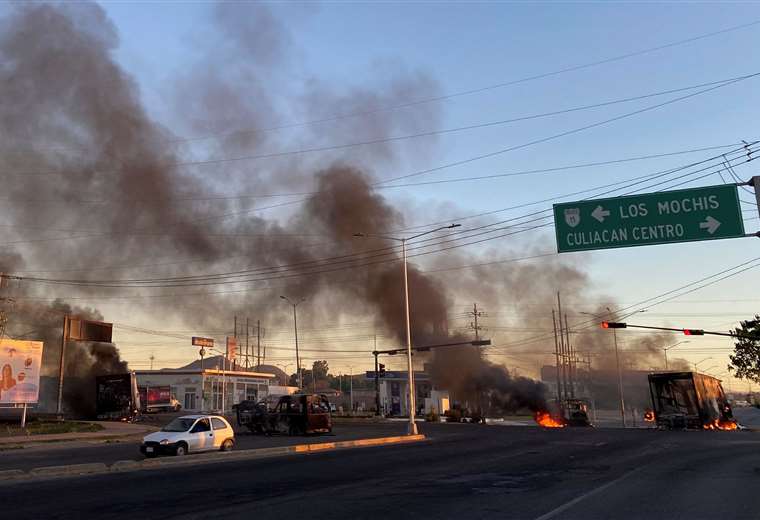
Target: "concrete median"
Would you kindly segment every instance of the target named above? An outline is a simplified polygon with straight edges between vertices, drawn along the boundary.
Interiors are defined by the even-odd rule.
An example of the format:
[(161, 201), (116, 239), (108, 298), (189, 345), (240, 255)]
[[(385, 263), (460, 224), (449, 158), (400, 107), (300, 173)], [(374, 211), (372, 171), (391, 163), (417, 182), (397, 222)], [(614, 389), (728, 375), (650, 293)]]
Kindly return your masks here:
[(101, 473), (105, 473), (109, 471), (109, 467), (102, 463), (90, 463), (86, 464), (79, 464), (59, 466), (52, 466), (36, 468), (30, 471), (30, 475), (37, 477), (60, 476), (68, 476), (94, 474)]
[(419, 442), (427, 438), (422, 435), (362, 439), (346, 441), (304, 444), (226, 452), (220, 452), (190, 455), (182, 457), (169, 457), (140, 460), (123, 460), (115, 462), (109, 466), (102, 463), (80, 464), (34, 468), (28, 472), (17, 470), (0, 471), (0, 483), (11, 483), (19, 480), (60, 478), (108, 473), (119, 473), (216, 463), (260, 459), (295, 454), (319, 453), (325, 451)]

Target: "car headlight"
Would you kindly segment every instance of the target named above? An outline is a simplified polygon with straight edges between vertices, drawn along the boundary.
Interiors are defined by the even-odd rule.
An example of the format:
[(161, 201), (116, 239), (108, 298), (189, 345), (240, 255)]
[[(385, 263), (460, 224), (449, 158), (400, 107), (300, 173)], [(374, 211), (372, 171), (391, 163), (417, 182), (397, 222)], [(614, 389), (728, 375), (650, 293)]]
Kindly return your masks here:
[(164, 439), (160, 441), (159, 444), (164, 445), (168, 445), (170, 441), (168, 439)]

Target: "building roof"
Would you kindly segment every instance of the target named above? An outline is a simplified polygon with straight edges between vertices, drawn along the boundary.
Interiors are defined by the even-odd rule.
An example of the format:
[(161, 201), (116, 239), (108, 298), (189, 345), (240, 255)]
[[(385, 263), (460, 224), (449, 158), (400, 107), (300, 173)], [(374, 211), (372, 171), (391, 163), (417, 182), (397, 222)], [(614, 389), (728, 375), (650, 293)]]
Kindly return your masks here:
[[(268, 365), (262, 365), (255, 370), (251, 369), (246, 369), (238, 364), (232, 364), (221, 355), (217, 355), (202, 359), (203, 373), (209, 375), (214, 375), (225, 374), (246, 377), (275, 378), (281, 381), (287, 381), (287, 375), (282, 371), (276, 367)], [(141, 370), (135, 371), (136, 374), (147, 375), (147, 374), (164, 375), (169, 373), (176, 374), (200, 374), (201, 368), (201, 360), (196, 360), (180, 368), (164, 368), (157, 370)], [(224, 370), (226, 364), (228, 370)]]
[(225, 375), (239, 377), (247, 377), (273, 379), (277, 377), (275, 374), (262, 372), (222, 370), (210, 369), (205, 369), (202, 371), (199, 369), (192, 370), (176, 369), (162, 369), (160, 370), (138, 370), (133, 372), (137, 375), (200, 375), (201, 373), (204, 375)]

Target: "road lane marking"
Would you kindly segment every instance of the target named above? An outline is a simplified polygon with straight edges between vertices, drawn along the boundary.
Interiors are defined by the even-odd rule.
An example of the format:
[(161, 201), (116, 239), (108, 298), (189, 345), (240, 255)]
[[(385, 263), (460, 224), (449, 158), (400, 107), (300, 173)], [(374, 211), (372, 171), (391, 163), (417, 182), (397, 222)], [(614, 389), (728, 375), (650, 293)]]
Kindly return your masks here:
[(579, 496), (572, 500), (536, 518), (535, 520), (548, 520), (567, 510), (585, 499), (597, 494), (626, 479), (644, 468), (646, 466), (640, 466), (631, 471), (584, 494)]

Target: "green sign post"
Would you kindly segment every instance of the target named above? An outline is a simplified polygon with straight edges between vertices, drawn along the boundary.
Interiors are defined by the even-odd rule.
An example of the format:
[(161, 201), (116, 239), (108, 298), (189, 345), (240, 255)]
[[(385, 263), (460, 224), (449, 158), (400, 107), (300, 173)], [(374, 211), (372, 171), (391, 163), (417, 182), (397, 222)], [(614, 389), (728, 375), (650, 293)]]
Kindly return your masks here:
[(558, 204), (554, 204), (554, 219), (559, 253), (577, 251), (732, 238), (745, 236), (736, 185), (719, 185), (715, 186)]

